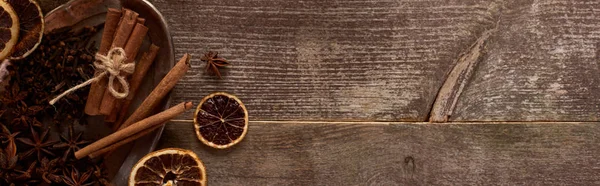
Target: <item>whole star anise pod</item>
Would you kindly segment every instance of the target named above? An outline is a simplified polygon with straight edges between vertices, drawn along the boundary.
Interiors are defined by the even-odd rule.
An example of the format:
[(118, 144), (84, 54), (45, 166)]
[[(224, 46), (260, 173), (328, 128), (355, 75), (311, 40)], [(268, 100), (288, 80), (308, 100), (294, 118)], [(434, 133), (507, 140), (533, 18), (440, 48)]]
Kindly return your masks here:
[(29, 183), (35, 183), (38, 181), (34, 179), (32, 179), (33, 174), (34, 176), (36, 166), (36, 162), (34, 161), (28, 166), (26, 170), (15, 170), (12, 176), (13, 176), (15, 180), (21, 181), (25, 181)]
[(2, 144), (7, 144), (5, 151), (6, 153), (12, 157), (17, 155), (16, 154), (17, 150), (15, 142), (15, 137), (21, 132), (17, 132), (13, 133), (5, 126), (6, 125), (0, 124), (0, 129), (1, 127), (2, 132), (0, 135), (0, 137)]
[(101, 185), (110, 185), (112, 184), (108, 181), (108, 177), (105, 171), (104, 172), (104, 168), (98, 165), (94, 165), (94, 169), (93, 174), (94, 175), (96, 180), (98, 180), (98, 183), (99, 181)]
[(22, 154), (23, 158), (27, 157), (31, 155), (35, 152), (37, 152), (37, 160), (43, 160), (42, 156), (43, 154), (47, 154), (52, 156), (56, 156), (51, 151), (46, 148), (50, 147), (57, 142), (53, 141), (48, 141), (48, 134), (50, 129), (49, 128), (44, 131), (41, 135), (35, 130), (33, 126), (30, 126), (31, 134), (31, 139), (27, 138), (17, 138), (17, 140), (26, 145), (31, 147), (32, 148)]
[(201, 59), (201, 60), (206, 62), (206, 71), (212, 70), (212, 72), (218, 76), (221, 80), (221, 75), (218, 68), (221, 67), (228, 66), (229, 64), (226, 59), (219, 57), (218, 56), (218, 52), (214, 52), (210, 51), (204, 55)]
[(63, 172), (62, 179), (65, 184), (71, 186), (86, 186), (96, 184), (88, 179), (91, 177), (92, 172), (88, 171), (82, 174), (75, 168), (72, 168), (71, 171), (67, 171), (63, 170)]
[(0, 180), (4, 180), (5, 182), (9, 183), (12, 181), (11, 174), (14, 170), (17, 165), (18, 157), (19, 156), (11, 156), (10, 154), (5, 152), (4, 150), (0, 149)]
[(26, 91), (21, 91), (21, 90), (18, 84), (11, 84), (10, 87), (10, 89), (8, 89), (2, 93), (3, 95), (4, 96), (0, 96), (0, 101), (5, 104), (7, 105), (11, 105), (12, 104), (23, 100), (28, 96), (28, 92)]
[(70, 124), (68, 133), (68, 137), (61, 135), (60, 136), (61, 143), (56, 144), (55, 143), (54, 148), (59, 149), (64, 149), (64, 153), (61, 160), (66, 161), (69, 157), (73, 157), (73, 153), (80, 149), (83, 145), (89, 144), (89, 142), (82, 139), (82, 132), (75, 134), (74, 133), (72, 124), (71, 126)]
[(12, 114), (17, 117), (15, 117), (12, 122), (12, 125), (23, 127), (28, 127), (29, 125), (40, 126), (41, 126), (41, 122), (37, 121), (36, 117), (35, 117), (37, 113), (43, 110), (43, 107), (39, 106), (33, 106), (29, 107), (24, 101), (20, 101), (12, 111)]

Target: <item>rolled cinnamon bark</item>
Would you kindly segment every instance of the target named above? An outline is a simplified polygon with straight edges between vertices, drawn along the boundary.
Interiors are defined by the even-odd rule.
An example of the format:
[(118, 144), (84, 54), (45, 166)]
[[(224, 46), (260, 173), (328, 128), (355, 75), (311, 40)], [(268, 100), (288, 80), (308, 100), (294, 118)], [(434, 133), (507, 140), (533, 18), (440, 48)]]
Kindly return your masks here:
[[(119, 9), (109, 8), (107, 13), (105, 22), (104, 29), (98, 52), (103, 55), (107, 55), (108, 51), (109, 51), (112, 44), (117, 27), (121, 19), (122, 12)], [(96, 82), (92, 83), (90, 89), (84, 112), (89, 115), (99, 115), (100, 105), (102, 101), (103, 96), (106, 86), (107, 82), (107, 78), (102, 78), (101, 80)], [(98, 71), (95, 73), (99, 73)]]
[[(152, 44), (147, 52), (143, 54), (139, 61), (137, 62), (135, 70), (130, 80), (130, 91), (128, 96), (123, 100), (120, 108), (116, 109), (115, 108), (116, 112), (120, 114), (118, 117), (117, 123), (122, 123), (126, 118), (126, 114), (133, 100), (136, 95), (139, 88), (143, 80), (154, 61), (157, 55), (160, 48), (156, 45)], [(119, 126), (115, 124), (113, 130), (117, 130)]]
[[(134, 28), (137, 24), (137, 19), (139, 14), (131, 10), (127, 9), (123, 9), (124, 11), (121, 22), (115, 34), (115, 36), (110, 49), (119, 47), (125, 49), (125, 46), (133, 32)], [(112, 103), (115, 98), (106, 88), (102, 95), (102, 99), (101, 103), (96, 106), (99, 106), (99, 115), (110, 115), (114, 106), (114, 105), (109, 108), (105, 107), (107, 103)], [(125, 51), (126, 56), (129, 60), (132, 51)], [(118, 83), (114, 81), (113, 87), (119, 87)]]
[[(141, 24), (137, 23), (134, 29), (125, 46), (124, 45), (124, 50), (127, 56), (125, 63), (132, 63), (136, 58), (143, 41), (148, 31), (147, 27)], [(100, 112), (102, 114), (108, 113), (109, 117), (105, 118), (107, 122), (114, 122), (118, 118), (112, 113), (116, 114), (116, 107), (115, 107), (117, 100), (109, 91), (105, 91), (104, 97), (102, 101)]]
[(135, 123), (128, 127), (107, 136), (79, 150), (75, 152), (75, 157), (79, 159), (83, 158), (96, 151), (109, 146), (123, 140), (133, 137), (142, 137), (135, 134), (145, 131), (144, 130), (152, 128), (162, 124), (175, 117), (192, 108), (193, 104), (190, 102), (183, 102), (169, 109)]
[(142, 130), (144, 131), (139, 132), (134, 135), (130, 137), (113, 144), (106, 147), (100, 149), (94, 152), (89, 155), (90, 158), (96, 158), (101, 156), (110, 152), (112, 152), (118, 148), (128, 143), (146, 135), (147, 135), (152, 132), (164, 125), (165, 124), (161, 125), (158, 125), (148, 129)]

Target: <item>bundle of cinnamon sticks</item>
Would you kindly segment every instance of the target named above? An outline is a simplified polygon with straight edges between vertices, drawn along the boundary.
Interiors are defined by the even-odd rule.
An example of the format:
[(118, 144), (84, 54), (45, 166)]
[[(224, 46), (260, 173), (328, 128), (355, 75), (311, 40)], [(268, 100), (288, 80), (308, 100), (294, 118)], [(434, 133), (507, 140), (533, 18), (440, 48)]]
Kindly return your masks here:
[[(85, 109), (86, 114), (94, 116), (105, 115), (105, 122), (113, 122), (114, 133), (74, 153), (78, 159), (88, 156), (95, 157), (113, 151), (117, 148), (143, 136), (155, 130), (173, 118), (192, 107), (192, 102), (185, 102), (152, 116), (152, 112), (190, 68), (190, 54), (185, 54), (179, 61), (167, 74), (134, 112), (130, 117), (125, 116), (131, 105), (142, 82), (159, 51), (159, 47), (153, 44), (140, 58), (136, 64), (135, 70), (129, 80), (129, 95), (123, 99), (115, 99), (107, 89), (108, 80), (105, 78), (92, 84)], [(121, 10), (110, 8), (107, 13), (103, 36), (98, 53), (105, 56), (112, 48), (119, 47), (124, 49), (126, 56), (125, 63), (134, 63), (148, 29), (144, 24), (145, 20), (139, 17), (138, 13), (128, 9)]]
[(158, 128), (173, 118), (192, 108), (192, 102), (184, 102), (160, 113), (150, 116), (153, 110), (175, 85), (185, 74), (190, 68), (189, 64), (190, 58), (190, 54), (185, 54), (180, 60), (159, 83), (150, 94), (125, 122), (117, 128), (116, 132), (93, 143), (75, 153), (76, 158), (80, 159), (88, 155), (93, 158), (98, 157), (103, 154), (111, 152), (115, 150), (119, 147), (150, 133)]
[[(129, 9), (117, 10), (119, 9), (109, 8), (106, 18), (105, 25), (99, 50), (100, 55), (107, 55), (109, 50), (118, 47), (123, 48), (126, 55), (126, 59), (125, 63), (133, 63), (137, 56), (148, 31), (148, 28), (144, 25), (145, 19), (139, 16), (139, 14)], [(104, 115), (107, 122), (115, 122), (118, 118), (122, 107), (129, 107), (125, 100), (120, 100), (116, 98), (107, 90), (108, 78), (104, 78), (92, 84), (89, 93), (85, 109), (85, 113), (89, 115)], [(134, 97), (141, 83), (140, 79), (144, 77), (157, 54), (159, 47), (153, 44), (148, 51), (144, 53), (136, 66), (138, 67), (132, 75), (130, 85), (129, 96)]]

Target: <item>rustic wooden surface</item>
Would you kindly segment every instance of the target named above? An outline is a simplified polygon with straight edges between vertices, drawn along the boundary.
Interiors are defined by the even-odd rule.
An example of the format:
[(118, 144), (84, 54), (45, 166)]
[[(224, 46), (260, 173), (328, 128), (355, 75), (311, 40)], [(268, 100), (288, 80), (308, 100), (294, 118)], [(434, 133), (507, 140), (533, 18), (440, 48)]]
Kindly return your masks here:
[[(226, 91), (236, 94), (244, 101), (250, 113), (250, 128), (246, 139), (231, 149), (219, 151), (205, 147), (195, 136), (188, 112), (166, 127), (159, 148), (176, 147), (194, 150), (206, 164), (210, 185), (559, 185), (600, 185), (599, 139), (600, 95), (599, 29), (600, 2), (581, 0), (551, 0), (547, 1), (519, 0), (400, 1), (370, 0), (347, 1), (335, 0), (282, 1), (264, 0), (249, 1), (239, 0), (150, 0), (168, 20), (174, 40), (177, 58), (188, 52), (194, 56), (191, 71), (174, 90), (174, 102), (197, 101), (213, 91)], [(219, 80), (204, 72), (200, 57), (209, 50), (217, 51), (235, 65), (223, 71), (225, 79)], [(40, 0), (46, 11), (51, 4), (67, 1)], [(429, 120), (448, 123), (435, 124), (423, 122)], [(491, 121), (520, 121), (508, 123)]]
[(195, 136), (191, 123), (169, 123), (164, 133), (161, 147), (178, 147), (194, 150), (206, 165), (209, 184), (222, 186), (233, 185), (596, 185), (600, 184), (600, 159), (597, 158), (600, 153), (598, 134), (600, 130), (597, 123), (545, 123), (533, 124), (521, 123), (501, 124), (495, 123), (465, 124), (351, 123), (251, 122), (249, 131), (244, 141), (228, 150), (215, 150), (202, 144)]
[[(385, 1), (324, 1), (320, 0), (302, 1), (239, 1), (153, 0), (154, 5), (164, 14), (171, 28), (176, 50), (176, 56), (182, 56), (184, 52), (193, 54), (192, 68), (185, 79), (175, 89), (174, 103), (186, 100), (198, 100), (214, 91), (226, 91), (238, 95), (245, 103), (251, 113), (250, 120), (315, 120), (392, 121), (425, 121), (438, 91), (459, 54), (471, 45), (485, 29), (494, 25), (498, 4), (488, 1), (415, 1), (407, 2)], [(199, 58), (209, 50), (217, 51), (234, 64), (224, 71), (224, 79), (219, 80), (204, 71), (204, 65)], [(190, 112), (180, 117), (188, 120), (193, 116)]]
[(499, 19), (499, 25), (495, 37), (490, 37), (487, 47), (487, 55), (483, 56), (469, 83), (465, 88), (450, 119), (458, 121), (488, 120), (503, 121), (598, 121), (600, 117), (600, 28), (598, 21), (600, 17), (600, 1), (589, 1), (585, 0), (569, 1), (556, 0), (548, 1), (532, 1), (518, 0), (507, 4)]

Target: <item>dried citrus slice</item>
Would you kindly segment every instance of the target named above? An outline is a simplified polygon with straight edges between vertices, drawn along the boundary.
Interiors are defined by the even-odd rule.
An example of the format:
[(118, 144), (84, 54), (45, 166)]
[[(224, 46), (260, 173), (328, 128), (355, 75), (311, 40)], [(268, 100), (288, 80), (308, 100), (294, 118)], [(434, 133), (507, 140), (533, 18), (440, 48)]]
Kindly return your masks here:
[(214, 148), (223, 149), (230, 147), (240, 142), (246, 135), (248, 127), (248, 113), (246, 108), (242, 102), (235, 96), (224, 92), (217, 92), (204, 97), (200, 103), (195, 113), (194, 120), (197, 137), (205, 144)]
[(44, 28), (44, 23), (43, 14), (39, 5), (35, 0), (4, 0), (10, 3), (19, 17), (20, 29), (19, 38), (17, 43), (14, 48), (10, 58), (15, 60), (25, 58), (35, 50), (41, 42), (43, 36)]
[(5, 58), (10, 55), (12, 51), (18, 40), (19, 28), (20, 26), (18, 17), (15, 11), (11, 5), (7, 1), (0, 0), (0, 62)]
[(195, 153), (189, 150), (174, 148), (167, 148), (150, 153), (139, 160), (133, 168), (129, 178), (129, 186), (153, 186), (158, 185), (199, 186), (203, 186), (207, 185), (206, 172), (205, 167)]

